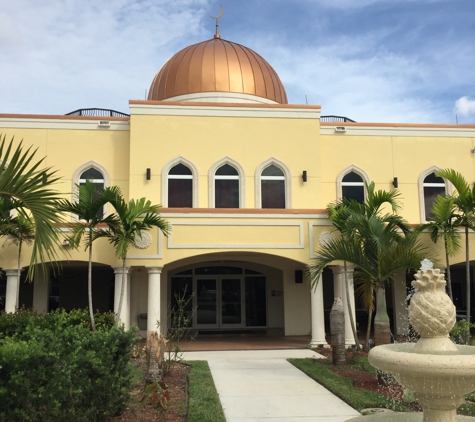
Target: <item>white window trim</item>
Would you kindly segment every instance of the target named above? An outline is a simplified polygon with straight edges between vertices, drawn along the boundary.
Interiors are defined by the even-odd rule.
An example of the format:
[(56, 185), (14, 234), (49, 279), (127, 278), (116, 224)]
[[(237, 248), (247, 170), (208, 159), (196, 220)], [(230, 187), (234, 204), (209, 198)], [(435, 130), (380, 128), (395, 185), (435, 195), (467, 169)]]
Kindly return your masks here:
[[(77, 185), (86, 179), (80, 179), (80, 177), (87, 169), (93, 168), (98, 171), (103, 175), (103, 179), (94, 179), (99, 182), (103, 182), (104, 188), (110, 187), (110, 177), (105, 167), (99, 163), (93, 160), (88, 161), (77, 168), (73, 174), (72, 179), (72, 203), (76, 202), (78, 199), (78, 190)], [(108, 215), (110, 206), (109, 204), (106, 204), (103, 209), (104, 215)], [(77, 216), (72, 214), (72, 220), (77, 220)]]
[(183, 176), (179, 177), (173, 176), (174, 179), (182, 178), (184, 179), (188, 178), (192, 178), (193, 181), (192, 186), (192, 207), (196, 209), (199, 205), (199, 175), (198, 171), (196, 167), (192, 162), (185, 158), (180, 156), (166, 163), (162, 170), (162, 199), (161, 203), (163, 207), (168, 207), (168, 180), (169, 172), (174, 166), (178, 164), (182, 164), (188, 167), (192, 171), (192, 176)]
[[(369, 184), (371, 180), (366, 172), (361, 168), (353, 164), (352, 164), (339, 172), (336, 179), (337, 195), (337, 199), (340, 200), (343, 198), (342, 189), (342, 180), (348, 173), (353, 172), (357, 174), (362, 178), (364, 183)], [(345, 186), (362, 186), (357, 182), (345, 182)], [(367, 191), (365, 186), (364, 188), (364, 194), (365, 200), (367, 196)]]
[(238, 176), (225, 176), (226, 179), (234, 178), (238, 178), (239, 182), (239, 208), (245, 208), (245, 175), (244, 170), (240, 164), (234, 160), (229, 157), (225, 157), (220, 160), (214, 163), (210, 168), (208, 175), (208, 204), (209, 208), (215, 208), (215, 179), (221, 179), (224, 177), (215, 175), (217, 169), (226, 164), (227, 164), (235, 168), (238, 173)]
[(265, 176), (261, 176), (264, 169), (271, 165), (274, 165), (280, 169), (284, 173), (284, 177), (281, 179), (284, 180), (285, 204), (285, 209), (291, 209), (291, 174), (287, 166), (281, 161), (273, 157), (272, 157), (262, 163), (256, 168), (255, 175), (255, 208), (262, 208), (262, 203), (261, 180), (278, 180), (277, 177), (268, 178)]
[[(430, 183), (424, 184), (424, 180), (429, 174), (443, 170), (437, 166), (432, 166), (421, 173), (418, 180), (419, 202), (420, 220), (421, 224), (427, 222), (425, 214), (425, 203), (424, 190), (424, 186), (428, 186), (441, 187), (442, 184), (436, 183)], [(451, 183), (444, 178), (445, 184), (446, 195), (451, 195), (453, 191)]]

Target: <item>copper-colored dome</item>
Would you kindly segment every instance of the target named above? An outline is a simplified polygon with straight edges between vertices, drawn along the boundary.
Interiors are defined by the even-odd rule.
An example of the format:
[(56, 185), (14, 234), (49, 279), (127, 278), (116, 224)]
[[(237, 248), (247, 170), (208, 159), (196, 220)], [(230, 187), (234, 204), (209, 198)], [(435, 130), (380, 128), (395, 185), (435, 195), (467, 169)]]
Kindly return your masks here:
[(209, 92), (220, 92), (246, 94), (264, 98), (282, 104), (287, 104), (287, 97), (283, 85), (274, 69), (259, 55), (247, 47), (215, 37), (215, 38), (186, 47), (170, 58), (155, 76), (149, 91), (148, 100), (164, 100), (182, 95)]

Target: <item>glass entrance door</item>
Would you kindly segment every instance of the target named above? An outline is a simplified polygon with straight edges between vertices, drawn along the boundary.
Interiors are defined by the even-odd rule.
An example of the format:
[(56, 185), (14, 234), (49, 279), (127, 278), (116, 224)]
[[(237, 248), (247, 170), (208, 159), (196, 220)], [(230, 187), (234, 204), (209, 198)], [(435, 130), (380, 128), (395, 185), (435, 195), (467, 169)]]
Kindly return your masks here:
[(242, 277), (222, 276), (224, 277), (197, 277), (195, 282), (194, 295), (196, 299), (195, 310), (196, 308), (195, 328), (238, 328), (244, 326), (244, 322), (243, 287), (244, 281)]
[(218, 328), (217, 302), (218, 294), (218, 280), (215, 276), (214, 278), (209, 277), (207, 278), (197, 278), (194, 288), (194, 295), (196, 299), (195, 307), (196, 311), (196, 326), (202, 328)]
[(242, 278), (223, 278), (220, 279), (221, 291), (221, 306), (220, 319), (221, 327), (241, 327), (243, 324), (243, 305), (242, 301), (243, 297), (242, 292), (242, 286), (243, 282)]

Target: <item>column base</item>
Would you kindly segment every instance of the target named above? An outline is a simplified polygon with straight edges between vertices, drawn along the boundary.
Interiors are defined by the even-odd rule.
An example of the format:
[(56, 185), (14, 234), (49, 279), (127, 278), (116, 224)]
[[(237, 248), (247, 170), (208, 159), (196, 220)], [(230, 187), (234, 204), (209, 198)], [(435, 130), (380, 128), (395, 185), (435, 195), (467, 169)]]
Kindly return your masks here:
[(312, 339), (309, 344), (309, 348), (314, 349), (312, 348), (317, 348), (321, 347), (326, 348), (330, 348), (330, 345), (324, 340)]

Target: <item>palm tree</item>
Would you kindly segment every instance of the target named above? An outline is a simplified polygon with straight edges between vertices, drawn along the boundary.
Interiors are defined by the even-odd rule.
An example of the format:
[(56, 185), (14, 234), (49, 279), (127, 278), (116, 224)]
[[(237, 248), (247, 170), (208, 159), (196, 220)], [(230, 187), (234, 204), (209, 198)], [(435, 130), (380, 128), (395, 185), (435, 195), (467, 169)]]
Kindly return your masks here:
[[(366, 335), (366, 344), (369, 344), (369, 332), (374, 304), (374, 293), (376, 293), (376, 299), (377, 311), (375, 317), (375, 338), (379, 337), (381, 331), (387, 329), (389, 333), (389, 318), (386, 310), (385, 287), (392, 279), (396, 270), (400, 268), (417, 269), (425, 251), (417, 238), (417, 233), (412, 233), (407, 224), (396, 212), (400, 209), (397, 200), (400, 194), (395, 190), (389, 191), (375, 191), (374, 182), (367, 185), (367, 200), (362, 204), (355, 201), (348, 201), (345, 229), (348, 235), (330, 241), (317, 252), (318, 256), (308, 269), (312, 285), (316, 283), (320, 274), (326, 266), (335, 261), (347, 261), (355, 265), (355, 280), (356, 292), (360, 295), (369, 314), (368, 327)], [(381, 207), (385, 204), (391, 205), (393, 213), (381, 214)]]
[(72, 234), (68, 239), (72, 247), (78, 247), (83, 238), (85, 249), (89, 251), (88, 266), (88, 300), (90, 319), (92, 330), (96, 331), (94, 316), (94, 311), (92, 297), (92, 252), (93, 241), (97, 238), (98, 232), (102, 231), (106, 223), (113, 218), (110, 216), (104, 218), (102, 211), (105, 204), (114, 199), (120, 192), (117, 187), (97, 188), (95, 184), (87, 179), (85, 184), (81, 186), (77, 185), (77, 201), (73, 203), (67, 200), (63, 200), (59, 201), (59, 211), (70, 213), (77, 217), (77, 221), (72, 224)]
[(443, 238), (447, 271), (447, 285), (449, 296), (453, 300), (449, 257), (457, 254), (461, 248), (460, 241), (460, 237), (457, 231), (457, 220), (458, 216), (456, 212), (456, 208), (454, 202), (454, 197), (444, 197), (439, 195), (435, 200), (432, 206), (431, 216), (429, 222), (421, 225), (418, 229), (420, 231), (427, 230), (432, 241), (435, 243), (441, 238)]
[[(350, 233), (346, 229), (346, 224), (348, 216), (348, 207), (352, 204), (348, 204), (346, 199), (343, 199), (334, 204), (328, 204), (327, 209), (328, 215), (335, 229), (339, 231), (343, 237), (349, 237)], [(358, 338), (350, 300), (347, 266), (347, 262), (344, 260), (344, 272), (345, 284), (347, 307), (352, 331), (357, 349), (360, 350), (360, 346)]]
[(8, 237), (7, 238), (6, 242), (18, 245), (17, 272), (17, 287), (15, 303), (15, 310), (19, 309), (19, 294), (21, 270), (21, 256), (23, 243), (31, 244), (33, 242), (35, 235), (35, 230), (30, 217), (23, 214), (19, 214), (15, 217), (11, 216), (12, 211), (20, 206), (20, 203), (10, 198), (0, 197), (0, 235)]
[(32, 278), (36, 262), (43, 264), (48, 261), (55, 261), (57, 257), (55, 246), (59, 246), (59, 240), (57, 226), (62, 221), (57, 212), (57, 201), (60, 194), (51, 188), (59, 179), (49, 167), (41, 168), (44, 159), (36, 161), (35, 156), (37, 151), (30, 148), (24, 150), (21, 142), (15, 149), (13, 145), (13, 138), (8, 144), (4, 135), (0, 142), (0, 193), (3, 197), (8, 196), (17, 202), (17, 211), (25, 217), (29, 215), (34, 226), (35, 233), (28, 276)]
[(435, 173), (437, 177), (441, 177), (451, 182), (457, 191), (457, 193), (452, 196), (457, 214), (457, 219), (454, 224), (465, 228), (466, 262), (466, 297), (467, 305), (466, 318), (469, 323), (471, 319), (470, 314), (471, 310), (470, 291), (470, 266), (469, 243), (469, 229), (474, 229), (475, 213), (475, 186), (472, 188), (460, 173), (452, 169), (445, 169)]
[(135, 245), (136, 237), (141, 237), (142, 233), (156, 227), (167, 236), (169, 229), (168, 224), (159, 216), (160, 205), (152, 205), (150, 201), (143, 198), (136, 200), (132, 199), (127, 203), (119, 192), (114, 199), (110, 201), (116, 212), (112, 219), (106, 222), (110, 230), (99, 232), (97, 237), (105, 237), (109, 239), (110, 243), (114, 245), (116, 256), (122, 260), (122, 279), (120, 297), (116, 317), (116, 324), (118, 324), (120, 318), (124, 293), (126, 261), (127, 254), (130, 247)]

